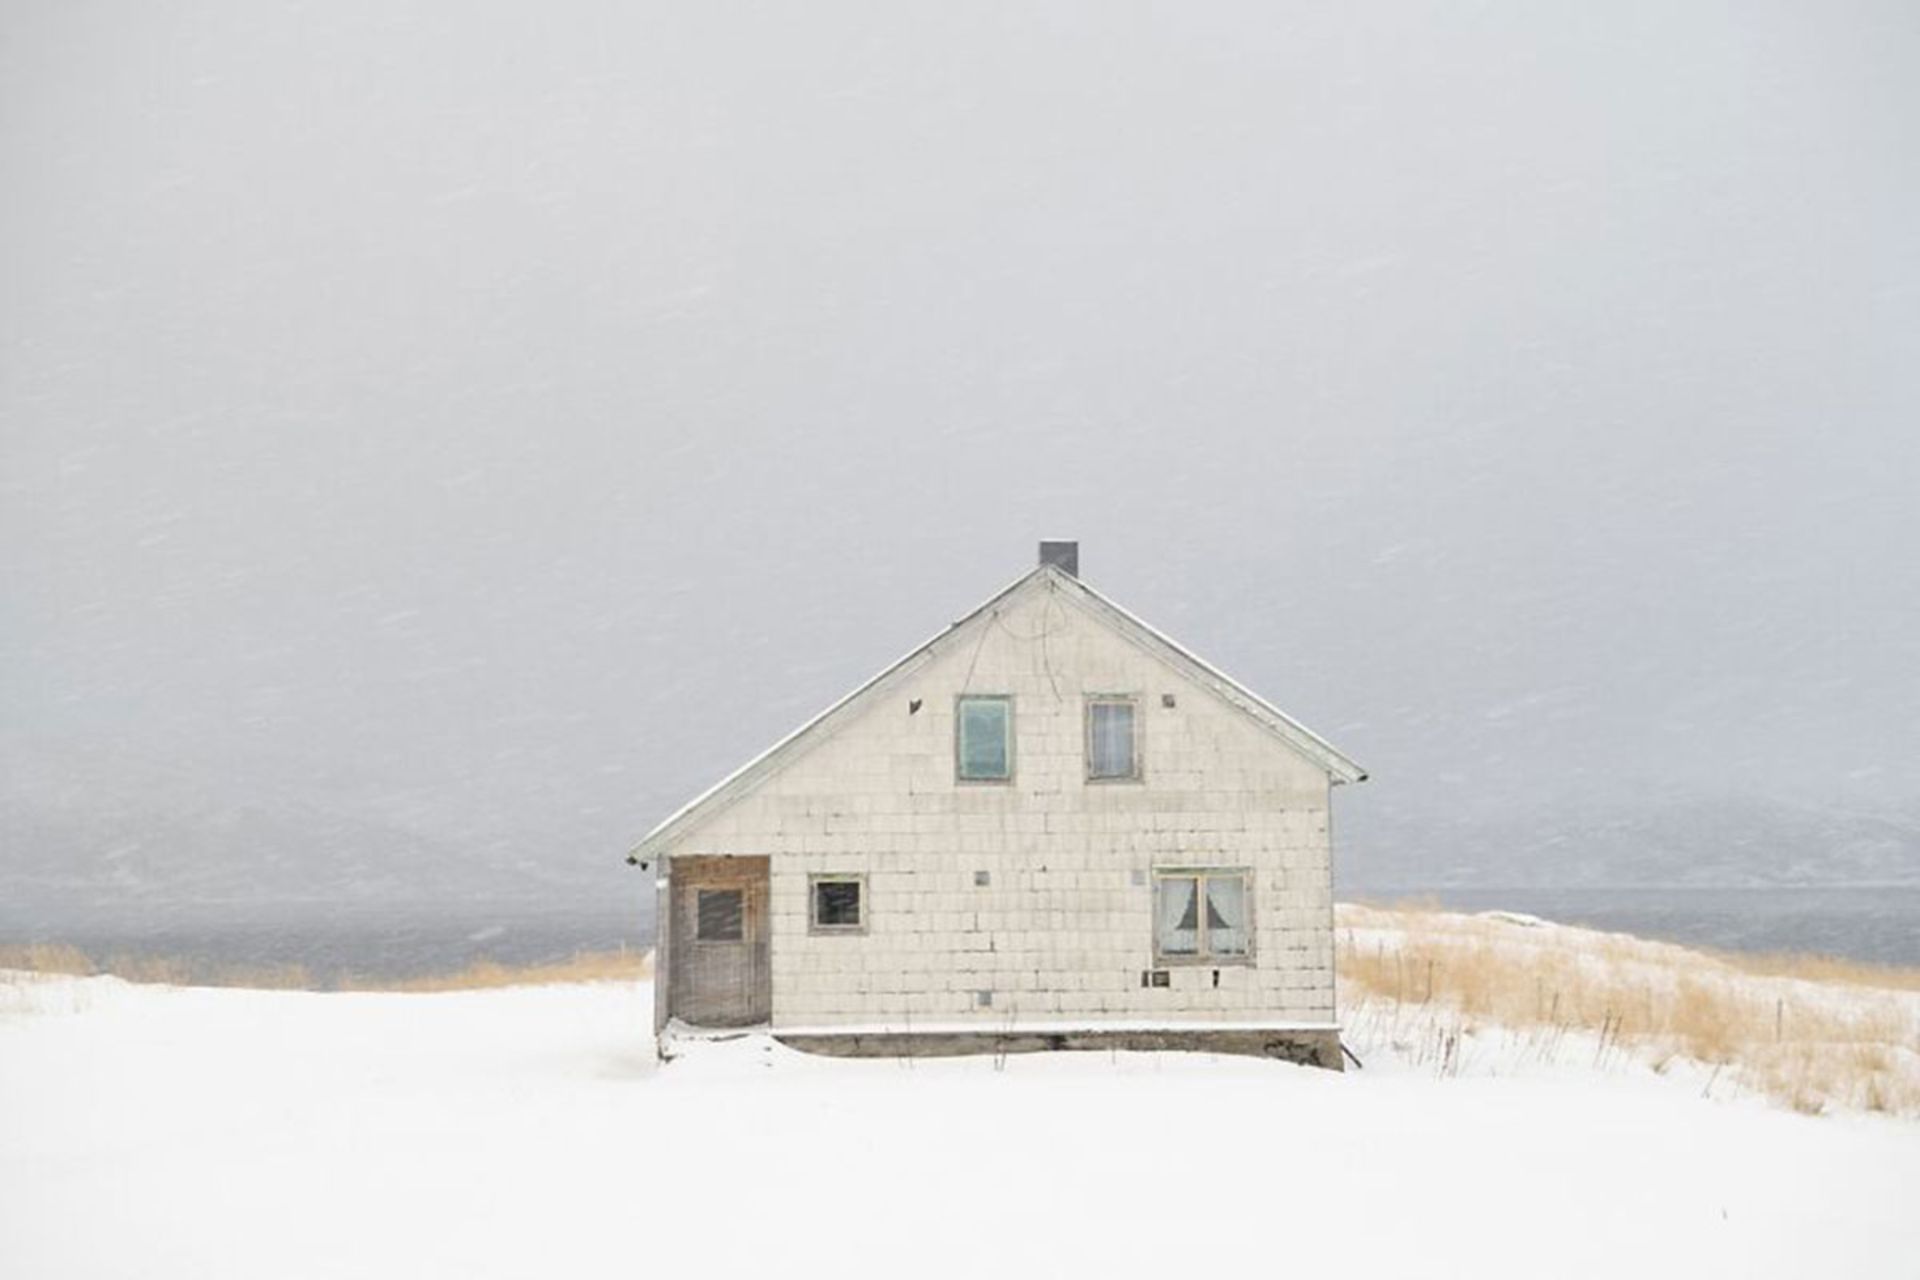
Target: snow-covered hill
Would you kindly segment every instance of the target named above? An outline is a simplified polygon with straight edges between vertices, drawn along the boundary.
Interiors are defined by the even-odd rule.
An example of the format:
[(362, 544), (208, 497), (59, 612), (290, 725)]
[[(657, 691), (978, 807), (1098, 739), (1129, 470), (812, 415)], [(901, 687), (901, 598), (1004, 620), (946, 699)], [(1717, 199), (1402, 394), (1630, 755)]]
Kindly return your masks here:
[(593, 903), (619, 871), (618, 847), (585, 848), (509, 826), (502, 818), (450, 812), (446, 798), (397, 795), (378, 805), (337, 794), (318, 784), (245, 784), (124, 754), (33, 751), (10, 739), (0, 746), (0, 929), (28, 919), (51, 929), (146, 919), (157, 911), (219, 918), (270, 909), (313, 918), (341, 908), (382, 909), (452, 902), (516, 902), (537, 907)]

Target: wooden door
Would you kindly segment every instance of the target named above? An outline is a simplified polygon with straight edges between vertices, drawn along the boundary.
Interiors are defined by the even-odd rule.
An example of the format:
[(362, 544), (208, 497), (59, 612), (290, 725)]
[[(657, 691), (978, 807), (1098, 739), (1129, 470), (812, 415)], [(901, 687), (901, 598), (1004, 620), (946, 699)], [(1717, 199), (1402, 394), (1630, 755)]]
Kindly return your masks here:
[(750, 1025), (768, 1021), (771, 1006), (768, 935), (768, 858), (762, 857), (674, 858), (670, 874), (673, 919), (671, 980), (671, 1015), (693, 1026), (722, 1027)]

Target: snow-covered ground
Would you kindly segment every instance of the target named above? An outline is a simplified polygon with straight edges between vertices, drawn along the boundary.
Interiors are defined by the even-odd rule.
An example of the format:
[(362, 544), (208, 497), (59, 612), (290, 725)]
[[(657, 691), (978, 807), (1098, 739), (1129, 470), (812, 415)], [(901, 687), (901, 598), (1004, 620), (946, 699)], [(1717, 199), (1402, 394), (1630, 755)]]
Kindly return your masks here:
[(1920, 1270), (1920, 1123), (1854, 1114), (1808, 1118), (1752, 1098), (1701, 1100), (1699, 1083), (1638, 1068), (1511, 1063), (1507, 1072), (1440, 1076), (1422, 1050), (1370, 1045), (1367, 1070), (1339, 1075), (1276, 1063), (1189, 1055), (1063, 1055), (919, 1062), (814, 1060), (755, 1037), (697, 1046), (664, 1068), (654, 1059), (645, 984), (572, 985), (427, 995), (272, 992), (131, 986), (112, 978), (0, 978), (0, 1276), (169, 1278), (830, 1274), (842, 1276), (1031, 1275), (1912, 1276)]

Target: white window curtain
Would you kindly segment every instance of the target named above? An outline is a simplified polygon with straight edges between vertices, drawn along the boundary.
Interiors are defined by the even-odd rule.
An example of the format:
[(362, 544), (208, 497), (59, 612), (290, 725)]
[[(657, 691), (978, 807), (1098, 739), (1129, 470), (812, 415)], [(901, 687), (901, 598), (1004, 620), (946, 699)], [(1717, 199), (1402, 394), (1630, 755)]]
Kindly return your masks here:
[(1163, 955), (1194, 955), (1198, 949), (1197, 880), (1190, 877), (1161, 877), (1156, 883), (1156, 939), (1158, 951)]
[(1209, 877), (1205, 880), (1207, 911), (1207, 940), (1209, 953), (1216, 956), (1238, 956), (1247, 954), (1247, 930), (1245, 882), (1242, 876)]
[(1097, 778), (1132, 778), (1135, 773), (1134, 740), (1134, 707), (1126, 701), (1094, 702), (1090, 707), (1090, 776)]

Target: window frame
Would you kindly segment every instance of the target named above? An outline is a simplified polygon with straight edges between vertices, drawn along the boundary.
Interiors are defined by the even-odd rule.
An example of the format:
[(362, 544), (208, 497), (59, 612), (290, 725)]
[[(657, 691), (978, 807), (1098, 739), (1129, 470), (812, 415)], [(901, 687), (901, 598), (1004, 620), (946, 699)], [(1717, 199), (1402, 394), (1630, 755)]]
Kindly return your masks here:
[[(1009, 786), (1013, 784), (1016, 772), (1016, 712), (1014, 695), (1008, 694), (991, 694), (963, 693), (954, 696), (953, 755), (954, 779), (957, 785), (972, 786)], [(1006, 767), (1005, 776), (981, 777), (970, 777), (964, 774), (962, 744), (964, 704), (971, 701), (1003, 703), (1006, 710), (1005, 749)]]
[[(808, 934), (816, 936), (842, 936), (865, 935), (870, 930), (871, 902), (867, 873), (837, 872), (815, 872), (808, 875), (807, 904)], [(855, 884), (858, 888), (859, 922), (852, 925), (822, 923), (819, 918), (818, 886), (822, 884), (849, 884)]]
[[(721, 884), (709, 886), (699, 885), (694, 888), (694, 927), (691, 941), (696, 945), (725, 946), (739, 946), (747, 940), (747, 894), (744, 887)], [(708, 936), (703, 933), (705, 918), (704, 899), (709, 895), (731, 894), (740, 900), (736, 920), (737, 935), (727, 938)]]
[[(1252, 967), (1256, 964), (1257, 929), (1254, 871), (1248, 866), (1173, 867), (1154, 867), (1151, 876), (1151, 944), (1155, 967)], [(1239, 878), (1243, 883), (1245, 951), (1231, 954), (1212, 954), (1207, 945), (1206, 882), (1209, 878), (1220, 879)], [(1158, 909), (1161, 881), (1168, 879), (1191, 879), (1196, 881), (1196, 950), (1193, 954), (1165, 953), (1161, 949)]]
[[(1139, 695), (1127, 693), (1097, 693), (1085, 695), (1083, 711), (1083, 780), (1090, 785), (1136, 785), (1144, 782), (1142, 718), (1140, 712), (1141, 700)], [(1098, 775), (1094, 774), (1094, 708), (1098, 705), (1125, 705), (1131, 709), (1131, 772), (1123, 775)]]

